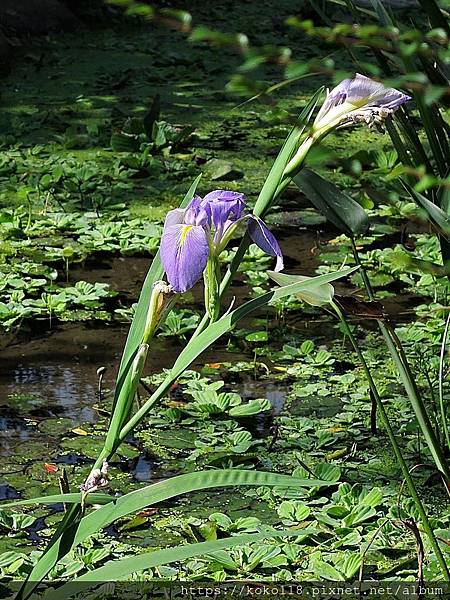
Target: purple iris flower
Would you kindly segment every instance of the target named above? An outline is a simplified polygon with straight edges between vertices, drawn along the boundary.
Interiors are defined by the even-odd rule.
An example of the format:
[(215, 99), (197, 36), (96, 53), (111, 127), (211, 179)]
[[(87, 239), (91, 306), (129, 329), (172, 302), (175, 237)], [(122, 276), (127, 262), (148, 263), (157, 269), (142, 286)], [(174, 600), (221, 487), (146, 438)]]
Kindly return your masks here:
[(293, 157), (285, 168), (284, 175), (291, 177), (301, 168), (307, 154), (314, 143), (336, 129), (360, 123), (364, 123), (370, 127), (380, 127), (388, 116), (412, 98), (393, 88), (387, 88), (383, 84), (357, 73), (354, 78), (344, 80), (329, 92), (314, 121), (313, 126)]
[(390, 114), (396, 110), (404, 103), (412, 98), (393, 88), (387, 88), (382, 84), (358, 73), (353, 78), (344, 80), (328, 93), (327, 97), (315, 120), (314, 129), (342, 126), (357, 122), (365, 122), (370, 125), (380, 123)]
[(192, 288), (202, 275), (210, 258), (218, 257), (231, 238), (238, 224), (244, 220), (248, 221), (247, 230), (253, 242), (269, 255), (277, 258), (276, 271), (283, 269), (283, 258), (278, 242), (261, 219), (253, 215), (242, 215), (246, 204), (246, 197), (242, 193), (223, 190), (216, 190), (206, 195), (203, 199), (198, 196), (194, 197), (186, 209), (176, 209), (169, 212), (166, 217), (160, 248), (161, 260), (169, 282), (175, 292), (184, 292)]

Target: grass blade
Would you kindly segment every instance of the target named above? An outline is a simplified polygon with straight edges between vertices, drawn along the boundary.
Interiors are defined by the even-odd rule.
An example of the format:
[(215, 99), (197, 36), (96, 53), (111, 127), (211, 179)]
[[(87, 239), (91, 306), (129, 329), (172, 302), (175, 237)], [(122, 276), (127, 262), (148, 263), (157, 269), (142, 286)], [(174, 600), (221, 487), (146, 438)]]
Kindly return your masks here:
[[(331, 302), (334, 296), (334, 288), (329, 282), (314, 286), (297, 294), (297, 297), (303, 301), (313, 306), (322, 306)], [(268, 271), (268, 276), (280, 286), (292, 284), (297, 281), (305, 281), (312, 278), (299, 275), (291, 275), (272, 271)]]
[(450, 26), (447, 19), (442, 12), (439, 6), (435, 0), (418, 0), (420, 5), (427, 14), (433, 27), (436, 28), (442, 28), (450, 37)]
[(262, 218), (270, 207), (282, 178), (283, 173), (287, 165), (298, 147), (302, 135), (314, 111), (323, 92), (324, 88), (320, 87), (315, 93), (308, 102), (298, 117), (298, 124), (294, 126), (285, 141), (267, 177), (256, 202), (253, 213)]
[(411, 197), (421, 208), (425, 210), (430, 221), (438, 230), (448, 237), (450, 234), (450, 217), (438, 206), (416, 191), (409, 185), (405, 181), (401, 180), (402, 185)]

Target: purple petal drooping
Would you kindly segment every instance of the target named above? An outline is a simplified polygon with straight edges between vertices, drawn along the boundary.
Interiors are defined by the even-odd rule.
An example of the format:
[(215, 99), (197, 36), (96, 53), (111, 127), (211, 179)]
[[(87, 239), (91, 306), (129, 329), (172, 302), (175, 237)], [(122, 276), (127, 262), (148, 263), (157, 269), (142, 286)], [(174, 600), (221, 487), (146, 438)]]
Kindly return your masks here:
[(161, 239), (160, 250), (161, 261), (166, 273), (168, 280), (174, 291), (182, 293), (192, 288), (201, 276), (207, 264), (209, 249), (207, 234), (204, 227), (182, 223), (163, 227), (164, 231)]
[(276, 239), (262, 220), (256, 216), (250, 215), (248, 226), (248, 232), (253, 242), (269, 255), (277, 258), (275, 271), (282, 271), (284, 264), (281, 249)]
[(175, 209), (170, 211), (169, 211), (166, 216), (164, 225), (164, 229), (172, 225), (179, 224), (183, 223), (184, 221), (185, 210), (183, 209)]

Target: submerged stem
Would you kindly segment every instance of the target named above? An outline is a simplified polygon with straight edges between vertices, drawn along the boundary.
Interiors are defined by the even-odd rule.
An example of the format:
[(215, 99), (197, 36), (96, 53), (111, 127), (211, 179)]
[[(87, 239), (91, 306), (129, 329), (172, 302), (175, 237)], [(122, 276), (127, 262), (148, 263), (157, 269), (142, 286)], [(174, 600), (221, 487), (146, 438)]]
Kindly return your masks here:
[[(426, 408), (421, 397), (411, 370), (403, 347), (393, 327), (388, 323), (378, 320), (378, 325), (383, 336), (389, 351), (399, 372), (400, 377), (409, 399), (422, 432), (438, 469), (443, 473), (446, 484), (447, 490), (450, 494), (450, 469), (437, 438), (428, 416)], [(351, 244), (356, 263), (360, 266), (360, 271), (369, 299), (374, 300), (374, 295), (373, 290), (366, 272), (361, 262), (354, 239), (351, 237)]]
[(441, 420), (445, 441), (446, 439), (447, 449), (450, 450), (450, 433), (447, 421), (447, 413), (444, 401), (443, 388), (444, 372), (445, 352), (446, 346), (450, 325), (450, 313), (447, 317), (441, 347), (439, 369), (439, 404), (441, 416)]
[(338, 306), (333, 301), (331, 304), (342, 324), (345, 332), (349, 338), (354, 349), (360, 361), (367, 379), (381, 419), (393, 448), (395, 455), (410, 493), (415, 503), (431, 545), (442, 570), (446, 581), (450, 581), (450, 573), (446, 562), (432, 528), (422, 502), (419, 496), (410, 472), (404, 459), (388, 417), (367, 363), (361, 350), (352, 332), (344, 315)]

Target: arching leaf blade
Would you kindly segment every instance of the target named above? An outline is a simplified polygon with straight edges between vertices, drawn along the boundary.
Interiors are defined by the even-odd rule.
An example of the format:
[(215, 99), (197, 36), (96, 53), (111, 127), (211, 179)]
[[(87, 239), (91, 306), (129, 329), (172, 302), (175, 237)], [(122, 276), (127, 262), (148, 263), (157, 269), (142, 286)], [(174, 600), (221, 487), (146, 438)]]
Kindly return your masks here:
[(421, 194), (417, 192), (406, 182), (402, 180), (401, 183), (405, 189), (418, 206), (422, 208), (426, 213), (431, 223), (442, 233), (448, 238), (450, 235), (450, 217), (443, 209)]
[(315, 207), (321, 213), (343, 233), (350, 237), (364, 233), (368, 230), (369, 224), (368, 216), (363, 208), (352, 198), (335, 185), (309, 169), (303, 168), (298, 175), (295, 176), (293, 180), (298, 187), (307, 197)]
[(308, 534), (307, 530), (298, 531), (292, 530), (271, 530), (260, 533), (236, 535), (225, 539), (189, 544), (165, 549), (112, 561), (77, 578), (76, 583), (71, 582), (62, 586), (50, 594), (46, 596), (46, 600), (55, 600), (62, 597), (67, 598), (80, 591), (80, 585), (89, 582), (117, 581), (130, 575), (144, 570), (179, 561), (216, 552), (224, 549), (272, 538), (292, 536), (296, 537), (300, 536), (304, 537)]
[(171, 370), (171, 375), (177, 377), (205, 350), (225, 333), (234, 327), (237, 322), (246, 316), (251, 312), (272, 302), (289, 296), (298, 294), (343, 277), (347, 276), (359, 267), (352, 267), (300, 281), (277, 288), (246, 303), (207, 327), (204, 331), (192, 340), (180, 354)]
[(104, 528), (118, 519), (150, 506), (177, 496), (199, 490), (223, 487), (256, 486), (311, 487), (329, 485), (326, 481), (310, 479), (300, 479), (280, 474), (246, 470), (228, 469), (190, 473), (177, 476), (131, 492), (89, 513), (73, 526), (70, 532), (71, 536), (65, 535), (64, 539), (59, 538), (40, 559), (31, 572), (22, 592), (22, 598), (27, 598), (33, 591), (37, 582), (41, 581), (46, 575), (57, 563), (59, 559), (94, 533)]
[[(329, 283), (325, 283), (311, 287), (296, 294), (297, 297), (307, 303), (313, 306), (321, 306), (329, 303), (333, 300), (334, 294), (334, 287)], [(293, 275), (282, 273), (283, 272), (268, 271), (268, 276), (278, 284), (278, 285), (283, 286), (298, 282), (310, 280), (314, 278), (300, 275)]]

